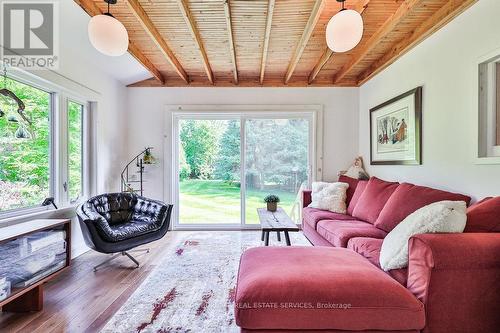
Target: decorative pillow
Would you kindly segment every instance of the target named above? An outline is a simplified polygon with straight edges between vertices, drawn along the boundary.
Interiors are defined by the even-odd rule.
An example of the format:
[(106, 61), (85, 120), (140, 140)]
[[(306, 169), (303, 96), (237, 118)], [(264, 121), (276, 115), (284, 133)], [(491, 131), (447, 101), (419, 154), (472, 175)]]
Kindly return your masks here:
[(423, 186), (419, 186), (407, 183), (401, 183), (391, 196), (383, 208), (374, 224), (378, 228), (383, 230), (389, 232), (406, 217), (418, 209), (435, 202), (446, 201), (465, 201), (467, 204), (470, 203), (471, 198), (465, 195), (448, 192)]
[(346, 202), (347, 206), (348, 206), (354, 194), (358, 184), (360, 180), (349, 177), (344, 175), (340, 175), (338, 181), (338, 182), (347, 183), (349, 186), (347, 190), (347, 197)]
[(357, 185), (352, 197), (348, 205), (347, 214), (352, 215), (355, 208), (358, 202), (368, 183), (368, 181), (366, 180), (360, 180)]
[(467, 213), (467, 221), (466, 226), (464, 232), (500, 232), (500, 197), (495, 197), (493, 198), (486, 198), (468, 208)]
[(364, 221), (374, 224), (383, 208), (390, 197), (400, 184), (396, 182), (388, 182), (375, 177), (371, 177), (365, 189), (359, 199), (353, 211), (352, 216)]
[(418, 234), (433, 233), (459, 233), (463, 232), (466, 222), (466, 203), (463, 201), (440, 201), (421, 208), (409, 215), (386, 236), (383, 242), (380, 254), (380, 263), (381, 267), (385, 272), (393, 269), (404, 268), (408, 266), (408, 242), (411, 237)]
[(334, 183), (318, 182), (312, 182), (312, 201), (309, 207), (332, 211), (332, 212), (344, 214), (346, 213), (346, 191), (350, 184), (338, 182)]

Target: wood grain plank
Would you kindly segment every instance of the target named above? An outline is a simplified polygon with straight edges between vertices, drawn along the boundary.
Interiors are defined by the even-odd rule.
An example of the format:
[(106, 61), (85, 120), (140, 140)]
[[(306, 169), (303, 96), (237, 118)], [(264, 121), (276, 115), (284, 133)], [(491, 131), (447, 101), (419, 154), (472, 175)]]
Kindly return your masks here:
[(262, 55), (261, 59), (260, 78), (259, 77), (260, 84), (263, 84), (268, 53), (270, 36), (271, 33), (272, 21), (274, 10), (275, 4), (275, 0), (269, 0), (268, 4), (266, 22), (266, 26), (264, 39)]
[[(314, 67), (309, 76), (308, 83), (311, 84), (315, 79), (324, 66), (330, 59), (334, 52), (329, 48), (327, 47), (326, 46), (325, 50), (320, 58)], [(368, 7), (370, 0), (359, 0), (357, 4), (351, 7), (349, 6), (346, 8), (351, 9), (358, 11), (361, 15), (362, 15), (366, 8)]]
[(97, 272), (93, 272), (93, 266), (102, 261), (105, 255), (92, 251), (86, 253), (73, 260), (72, 265), (55, 279), (44, 285), (45, 291), (45, 303), (43, 311), (25, 314), (5, 313), (0, 313), (0, 332), (7, 332), (97, 332), (126, 301), (129, 297), (154, 269), (159, 261), (165, 256), (168, 251), (174, 251), (179, 239), (187, 233), (183, 232), (171, 231), (162, 239), (147, 245), (152, 251), (148, 254), (140, 255), (141, 268), (134, 269), (129, 259), (124, 257), (117, 258), (108, 266)]
[(352, 56), (350, 61), (342, 67), (342, 69), (335, 75), (334, 84), (339, 82), (377, 46), (377, 45), (405, 19), (412, 14), (415, 9), (422, 4), (426, 0), (405, 0), (399, 7), (397, 11), (386, 20), (385, 22), (369, 40)]
[(174, 68), (177, 74), (187, 83), (189, 83), (189, 79), (184, 69), (157, 29), (140, 4), (138, 0), (127, 0), (126, 2), (129, 8), (133, 14), (140, 23), (143, 28), (153, 41), (168, 61)]
[(194, 19), (189, 8), (189, 6), (186, 0), (177, 0), (181, 14), (186, 22), (198, 50), (201, 56), (203, 63), (204, 68), (208, 78), (211, 84), (214, 84), (214, 77), (204, 45)]
[(286, 84), (288, 84), (299, 61), (307, 45), (310, 38), (319, 19), (325, 4), (325, 0), (316, 0), (313, 7), (307, 23), (304, 29), (301, 37), (296, 47), (288, 67), (284, 82)]
[(226, 23), (228, 40), (231, 58), (233, 69), (234, 84), (238, 84), (238, 69), (237, 65), (235, 48), (234, 37), (232, 26), (231, 11), (229, 3), (229, 0), (224, 0), (223, 4), (224, 8), (225, 18)]

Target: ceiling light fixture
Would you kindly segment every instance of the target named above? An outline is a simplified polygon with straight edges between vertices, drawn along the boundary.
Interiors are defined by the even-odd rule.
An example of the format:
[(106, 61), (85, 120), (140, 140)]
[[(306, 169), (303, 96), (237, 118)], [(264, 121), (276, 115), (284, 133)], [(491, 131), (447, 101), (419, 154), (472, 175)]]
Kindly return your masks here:
[(126, 53), (128, 48), (129, 40), (127, 31), (123, 24), (115, 18), (110, 12), (110, 4), (116, 4), (118, 0), (103, 0), (107, 3), (108, 9), (106, 13), (92, 17), (88, 26), (88, 33), (91, 44), (100, 52), (109, 56), (120, 56)]
[(361, 16), (357, 11), (345, 8), (344, 5), (345, 0), (335, 0), (342, 3), (342, 7), (339, 13), (333, 16), (328, 23), (326, 30), (326, 39), (328, 47), (333, 51), (339, 53), (348, 51), (354, 48), (361, 40), (363, 33), (363, 21)]

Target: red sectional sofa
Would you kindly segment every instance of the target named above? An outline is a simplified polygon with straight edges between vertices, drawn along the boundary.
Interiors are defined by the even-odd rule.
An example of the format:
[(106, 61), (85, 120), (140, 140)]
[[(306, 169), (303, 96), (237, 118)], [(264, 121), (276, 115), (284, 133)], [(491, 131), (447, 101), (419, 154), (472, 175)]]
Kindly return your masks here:
[[(500, 197), (485, 199), (468, 208), (468, 217), (465, 232), (460, 234), (427, 234), (414, 236), (409, 242), (409, 268), (385, 272), (380, 269), (379, 258), (384, 237), (409, 214), (430, 203), (445, 200), (463, 200), (469, 205), (471, 200), (468, 196), (406, 183), (387, 182), (373, 177), (368, 181), (360, 181), (342, 176), (338, 180), (349, 184), (347, 215), (307, 207), (311, 201), (311, 191), (303, 191), (303, 232), (315, 247), (277, 248), (257, 248), (246, 251), (241, 260), (236, 293), (236, 322), (244, 332), (421, 332), (428, 333), (457, 332), (500, 332)], [(353, 303), (353, 307), (348, 311), (319, 310), (315, 304), (330, 300)], [(275, 306), (268, 309), (255, 307), (260, 302), (271, 302)], [(315, 308), (299, 308), (303, 303)]]

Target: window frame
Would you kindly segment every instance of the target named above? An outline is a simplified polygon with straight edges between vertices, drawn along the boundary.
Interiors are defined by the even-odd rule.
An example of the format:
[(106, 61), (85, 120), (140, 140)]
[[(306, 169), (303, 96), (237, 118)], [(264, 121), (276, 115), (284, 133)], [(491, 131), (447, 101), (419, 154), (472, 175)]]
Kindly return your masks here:
[[(229, 224), (225, 225), (205, 224), (188, 225), (179, 223), (179, 185), (178, 170), (179, 140), (175, 139), (179, 132), (179, 119), (216, 119), (233, 117), (242, 121), (240, 125), (240, 134), (245, 130), (244, 122), (248, 119), (264, 117), (268, 119), (295, 118), (310, 117), (310, 135), (309, 140), (310, 144), (309, 159), (309, 182), (323, 180), (323, 106), (318, 104), (300, 105), (250, 105), (245, 104), (237, 105), (188, 105), (166, 105), (165, 129), (164, 160), (171, 159), (171, 163), (165, 163), (164, 168), (165, 175), (170, 175), (170, 180), (164, 182), (164, 201), (174, 203), (172, 230), (249, 230), (258, 229), (258, 224), (252, 224), (244, 223), (245, 203), (243, 199), (240, 210), (241, 220), (239, 224)], [(243, 149), (245, 142), (243, 136), (239, 147)], [(240, 192), (245, 190), (245, 185), (243, 180)], [(241, 160), (241, 166), (245, 163), (244, 153)], [(241, 179), (244, 179), (243, 168), (241, 168)]]
[[(64, 97), (64, 113), (65, 135), (66, 139), (64, 144), (65, 146), (65, 160), (63, 164), (65, 168), (64, 173), (63, 188), (65, 195), (65, 201), (71, 205), (76, 205), (82, 202), (88, 195), (89, 184), (88, 179), (88, 167), (86, 167), (89, 159), (84, 157), (88, 156), (88, 143), (89, 127), (88, 120), (89, 122), (88, 112), (90, 103), (77, 97), (66, 94)], [(81, 164), (81, 196), (76, 200), (71, 199), (69, 191), (69, 154), (69, 119), (68, 115), (69, 109), (68, 105), (71, 102), (82, 106), (81, 115), (81, 129), (82, 133), (81, 140), (82, 149), (81, 156), (82, 159)], [(67, 189), (64, 191), (64, 184), (67, 183)]]
[[(91, 102), (91, 98), (86, 97), (51, 82), (33, 74), (13, 68), (9, 68), (7, 74), (8, 78), (41, 90), (50, 94), (49, 126), (50, 130), (49, 141), (49, 196), (54, 197), (56, 204), (60, 209), (75, 206), (89, 196), (91, 187), (90, 170), (93, 150), (91, 147), (91, 139), (92, 127), (90, 123)], [(76, 202), (70, 202), (69, 197), (69, 192), (64, 190), (63, 184), (68, 181), (68, 135), (67, 106), (66, 102), (68, 99), (84, 106), (82, 124), (82, 149), (83, 153), (82, 162), (82, 184), (83, 190), (82, 197)], [(50, 206), (28, 206), (8, 210), (0, 212), (0, 225), (6, 220), (47, 211), (54, 208)]]
[(498, 65), (500, 64), (500, 47), (479, 58), (475, 64), (475, 68), (474, 72), (476, 76), (474, 83), (477, 91), (476, 98), (477, 111), (476, 120), (476, 140), (475, 164), (500, 164), (500, 143), (497, 139), (500, 133), (500, 109), (499, 111), (500, 101), (498, 94), (499, 89), (498, 85), (500, 82)]

